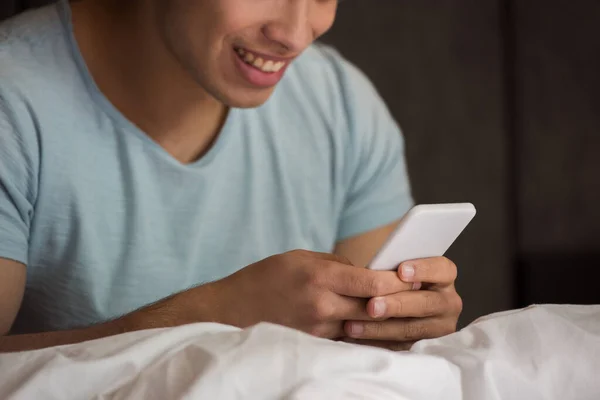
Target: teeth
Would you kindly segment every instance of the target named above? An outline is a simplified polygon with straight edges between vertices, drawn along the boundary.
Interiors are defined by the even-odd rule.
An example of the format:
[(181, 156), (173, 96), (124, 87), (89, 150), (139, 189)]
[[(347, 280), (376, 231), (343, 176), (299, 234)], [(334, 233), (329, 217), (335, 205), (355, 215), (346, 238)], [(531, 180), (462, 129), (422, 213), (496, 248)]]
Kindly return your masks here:
[(265, 72), (273, 72), (274, 62), (270, 60), (269, 60), (263, 65), (262, 70)]
[(264, 72), (271, 73), (278, 72), (287, 64), (282, 61), (277, 62), (272, 60), (266, 60), (251, 53), (241, 48), (235, 50), (245, 62)]
[(253, 65), (258, 68), (261, 69), (263, 68), (264, 60), (260, 57), (259, 57), (254, 60)]

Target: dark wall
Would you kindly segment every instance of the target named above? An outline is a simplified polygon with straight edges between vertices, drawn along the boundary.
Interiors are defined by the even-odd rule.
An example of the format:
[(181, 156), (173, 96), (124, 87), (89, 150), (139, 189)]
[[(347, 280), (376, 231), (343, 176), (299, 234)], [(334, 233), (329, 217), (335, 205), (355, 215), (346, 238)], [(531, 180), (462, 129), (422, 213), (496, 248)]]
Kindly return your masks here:
[(558, 1), (529, 0), (525, 1), (514, 0), (512, 8), (515, 35), (514, 56), (514, 131), (516, 142), (518, 221), (517, 231), (520, 256), (521, 286), (519, 290), (519, 303), (543, 302), (600, 303), (600, 290), (596, 288), (600, 280), (600, 36), (600, 2), (596, 0)]
[(400, 124), (406, 137), (409, 169), (417, 202), (423, 203), (472, 201), (479, 211), (476, 219), (450, 251), (449, 256), (457, 262), (460, 273), (458, 284), (465, 306), (463, 318), (467, 322), (482, 314), (511, 307), (513, 296), (513, 251), (510, 245), (509, 191), (508, 182), (509, 143), (505, 123), (505, 96), (503, 66), (503, 48), (498, 3), (493, 1), (448, 0), (435, 2), (386, 0), (370, 1), (349, 0), (340, 6), (338, 20), (325, 41), (334, 44), (342, 53), (365, 71), (377, 86)]
[(52, 0), (0, 0), (0, 20), (11, 16), (18, 12), (31, 7), (35, 7), (55, 2)]
[[(463, 324), (484, 314), (537, 302), (600, 303), (600, 292), (595, 287), (600, 278), (600, 156), (600, 37), (600, 2), (595, 0), (441, 0), (347, 0), (340, 6), (337, 24), (324, 40), (333, 44), (368, 74), (379, 89), (403, 129), (407, 143), (407, 154), (416, 200), (421, 203), (471, 201), (478, 207), (478, 216), (448, 254), (461, 269), (458, 285), (465, 302)], [(23, 8), (51, 2), (47, 0), (0, 0), (0, 18)]]
[(476, 221), (448, 254), (458, 263), (461, 275), (458, 285), (466, 303), (463, 323), (488, 312), (542, 302), (561, 303), (600, 303), (600, 290), (595, 288), (600, 278), (600, 88), (600, 2), (592, 0), (574, 2), (565, 0), (441, 0), (436, 2), (385, 0), (374, 2), (350, 0), (340, 7), (338, 22), (326, 39), (367, 72), (388, 101), (407, 138), (409, 165), (417, 200), (421, 202), (472, 200), (480, 210)]
[(19, 10), (17, 3), (13, 1), (4, 0), (0, 0), (0, 20), (8, 17), (12, 15), (18, 11)]

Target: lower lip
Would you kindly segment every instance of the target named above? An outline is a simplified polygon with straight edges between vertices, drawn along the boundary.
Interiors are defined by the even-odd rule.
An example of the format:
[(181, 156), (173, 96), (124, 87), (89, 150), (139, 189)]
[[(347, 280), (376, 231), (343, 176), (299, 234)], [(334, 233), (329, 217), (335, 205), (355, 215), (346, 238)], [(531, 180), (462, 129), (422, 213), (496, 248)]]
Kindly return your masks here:
[(263, 88), (274, 87), (283, 77), (288, 65), (287, 63), (281, 70), (277, 72), (267, 73), (259, 70), (254, 67), (249, 65), (240, 58), (239, 54), (235, 51), (233, 51), (233, 55), (236, 61), (237, 66), (245, 80), (254, 86)]

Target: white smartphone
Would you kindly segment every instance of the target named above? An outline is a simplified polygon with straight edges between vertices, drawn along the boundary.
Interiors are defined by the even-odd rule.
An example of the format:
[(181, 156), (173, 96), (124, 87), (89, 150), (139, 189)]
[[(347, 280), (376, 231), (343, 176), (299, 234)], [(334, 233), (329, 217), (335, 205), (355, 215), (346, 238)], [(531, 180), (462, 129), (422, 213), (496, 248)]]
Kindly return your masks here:
[(402, 262), (418, 259), (443, 256), (475, 216), (476, 210), (472, 203), (452, 203), (450, 204), (427, 204), (414, 206), (402, 219), (398, 227), (368, 266), (369, 269), (378, 270), (396, 270)]

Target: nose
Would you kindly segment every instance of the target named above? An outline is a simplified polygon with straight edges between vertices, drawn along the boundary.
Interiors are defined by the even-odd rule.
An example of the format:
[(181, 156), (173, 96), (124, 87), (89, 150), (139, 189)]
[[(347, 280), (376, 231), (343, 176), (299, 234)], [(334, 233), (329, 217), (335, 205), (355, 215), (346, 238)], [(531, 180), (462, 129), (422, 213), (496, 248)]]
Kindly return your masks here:
[(302, 52), (315, 38), (315, 31), (310, 21), (311, 7), (310, 0), (295, 0), (291, 1), (284, 1), (276, 17), (263, 26), (262, 30), (265, 37), (269, 40), (276, 43), (277, 46), (281, 48), (283, 52), (296, 54)]

